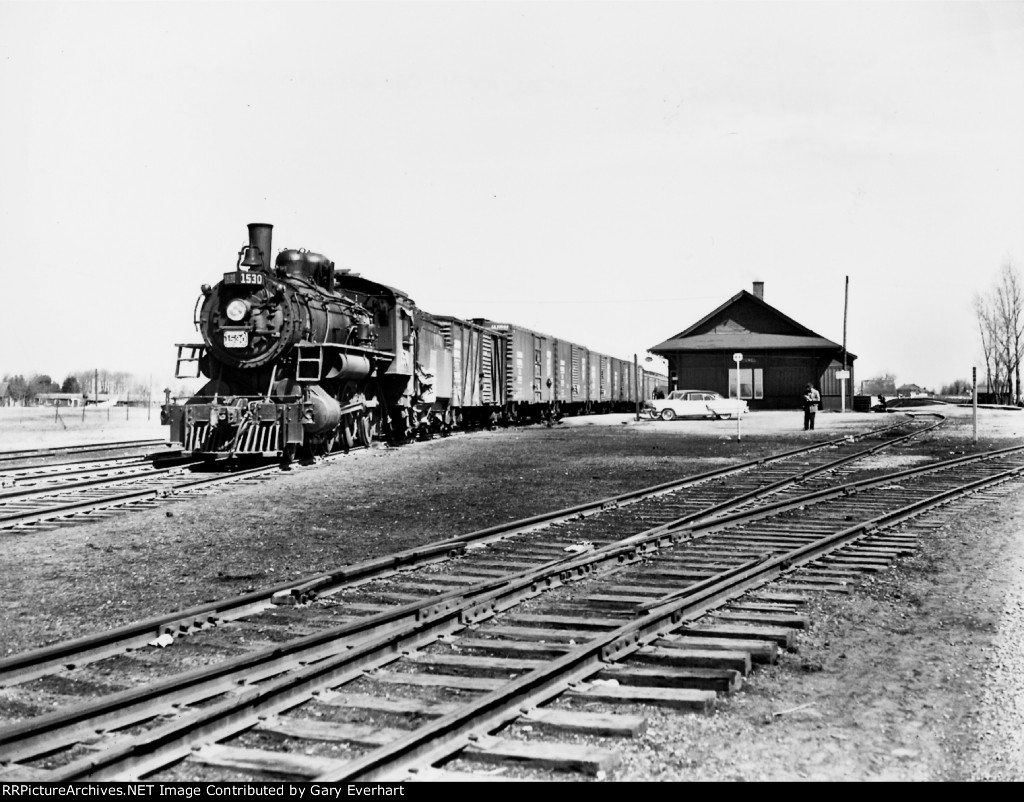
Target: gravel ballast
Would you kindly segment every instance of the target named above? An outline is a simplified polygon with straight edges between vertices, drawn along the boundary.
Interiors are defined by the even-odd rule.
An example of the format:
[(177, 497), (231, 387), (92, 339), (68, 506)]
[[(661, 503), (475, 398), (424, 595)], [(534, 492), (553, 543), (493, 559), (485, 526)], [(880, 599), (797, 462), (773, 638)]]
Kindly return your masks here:
[[(6, 534), (0, 592), (0, 651), (10, 654), (223, 596), (535, 513), (608, 496), (888, 422), (893, 415), (821, 414), (816, 432), (802, 432), (799, 412), (750, 414), (738, 442), (735, 421), (636, 421), (629, 415), (571, 419), (552, 429), (541, 427), (483, 432), (394, 449), (379, 446), (314, 469), (301, 469), (253, 484), (45, 531)], [(742, 691), (722, 700), (716, 713), (707, 717), (652, 710), (647, 734), (614, 744), (623, 762), (605, 781), (786, 781), (947, 781), (1024, 779), (1024, 502), (1019, 483), (937, 514), (917, 554), (859, 584), (850, 594), (814, 595), (810, 605), (811, 628), (801, 635), (799, 650), (771, 668), (757, 668)], [(1019, 443), (1024, 432), (1024, 413), (987, 410), (979, 420), (979, 442), (975, 445), (969, 410), (941, 409), (950, 418), (939, 432), (887, 456), (894, 470), (931, 459)], [(110, 425), (101, 432), (76, 432), (83, 442), (126, 439), (126, 428)], [(19, 443), (0, 415), (4, 449), (31, 447)], [(164, 431), (154, 424), (133, 427), (131, 437), (161, 436)], [(49, 430), (33, 442), (61, 440)]]

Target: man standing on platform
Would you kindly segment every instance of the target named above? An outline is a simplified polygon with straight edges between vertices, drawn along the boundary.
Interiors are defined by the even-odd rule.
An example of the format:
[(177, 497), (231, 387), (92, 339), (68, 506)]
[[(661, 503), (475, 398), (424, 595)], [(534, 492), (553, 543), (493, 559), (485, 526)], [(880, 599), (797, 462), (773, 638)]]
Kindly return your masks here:
[(803, 398), (804, 402), (804, 430), (813, 430), (815, 427), (815, 420), (816, 414), (821, 402), (821, 397), (819, 392), (815, 389), (811, 383), (806, 384), (806, 391)]

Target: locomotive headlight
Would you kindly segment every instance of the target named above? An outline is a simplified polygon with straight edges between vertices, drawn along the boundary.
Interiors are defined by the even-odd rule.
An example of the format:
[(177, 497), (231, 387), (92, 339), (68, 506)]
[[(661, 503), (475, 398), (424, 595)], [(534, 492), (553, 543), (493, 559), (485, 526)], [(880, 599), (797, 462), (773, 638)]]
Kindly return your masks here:
[(236, 298), (229, 303), (225, 311), (228, 318), (235, 322), (241, 321), (246, 315), (249, 309), (248, 304), (244, 301)]

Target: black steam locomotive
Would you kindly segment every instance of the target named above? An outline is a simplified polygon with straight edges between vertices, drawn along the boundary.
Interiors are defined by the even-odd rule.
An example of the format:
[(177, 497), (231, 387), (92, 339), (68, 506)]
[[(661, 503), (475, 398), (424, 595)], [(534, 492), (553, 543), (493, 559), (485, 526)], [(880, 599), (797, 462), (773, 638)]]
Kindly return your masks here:
[(271, 264), (271, 224), (249, 224), (249, 243), (239, 251), (236, 267), (213, 286), (203, 285), (195, 323), (204, 343), (178, 345), (177, 378), (207, 377), (206, 385), (184, 403), (168, 398), (161, 417), (170, 427), (169, 439), (189, 452), (210, 457), (277, 457), (316, 456), (383, 438), (396, 443), (414, 436), (447, 435), (453, 428), (551, 420), (562, 415), (632, 409), (637, 401), (651, 396), (660, 377), (629, 363), (589, 351), (581, 346), (509, 324), (432, 315), (418, 309), (405, 293), (336, 267), (325, 256), (302, 249), (284, 249)]

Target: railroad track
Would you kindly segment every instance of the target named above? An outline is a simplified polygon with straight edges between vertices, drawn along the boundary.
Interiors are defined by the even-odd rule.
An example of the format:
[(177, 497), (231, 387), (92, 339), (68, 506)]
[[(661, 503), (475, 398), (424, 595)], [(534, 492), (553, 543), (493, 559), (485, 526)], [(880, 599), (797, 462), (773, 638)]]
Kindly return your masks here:
[(15, 531), (38, 524), (67, 522), (74, 516), (87, 516), (91, 513), (153, 502), (164, 497), (206, 489), (218, 484), (269, 476), (280, 470), (278, 466), (267, 466), (214, 474), (199, 474), (191, 472), (189, 464), (176, 467), (159, 467), (149, 460), (139, 459), (101, 460), (89, 465), (61, 471), (51, 469), (27, 473), (7, 474), (7, 481), (0, 490), (0, 530)]
[[(6, 776), (60, 779), (155, 777), (165, 779), (280, 776), (296, 779), (357, 779), (426, 777), (453, 753), (461, 760), (576, 761), (582, 767), (609, 766), (607, 755), (589, 758), (548, 742), (541, 748), (509, 744), (489, 734), (527, 714), (540, 726), (629, 729), (613, 712), (599, 721), (578, 711), (539, 707), (554, 697), (710, 709), (717, 694), (738, 688), (751, 660), (771, 659), (771, 648), (791, 646), (801, 595), (811, 589), (843, 589), (862, 572), (879, 569), (911, 546), (913, 538), (883, 531), (938, 505), (1020, 475), (1024, 465), (1021, 449), (1007, 449), (777, 498), (772, 503), (677, 517), (623, 538), (610, 538), (588, 527), (606, 517), (578, 515), (550, 531), (498, 542), (427, 572), (373, 581), (358, 590), (363, 615), (329, 630), (296, 637), (292, 626), (281, 643), (162, 680), (145, 679), (136, 687), (69, 710), (61, 710), (0, 730), (0, 760), (9, 761)], [(383, 725), (359, 726), (367, 710), (404, 721), (404, 733)], [(585, 684), (585, 678), (610, 673), (619, 685)], [(715, 626), (701, 625), (701, 618), (730, 604)], [(85, 676), (84, 684), (110, 682), (116, 671)], [(293, 624), (309, 610), (296, 607), (280, 611)], [(314, 714), (283, 713), (299, 706), (319, 708)], [(781, 580), (788, 589), (764, 592), (765, 584)], [(419, 592), (420, 598), (402, 605), (400, 595)], [(540, 562), (516, 564), (532, 551)], [(146, 655), (131, 653), (129, 660), (149, 664)], [(409, 719), (432, 722), (410, 731)], [(116, 733), (131, 727), (130, 744)], [(424, 596), (422, 585), (433, 583), (433, 593)], [(616, 666), (626, 658), (644, 664)]]
[(0, 489), (13, 488), (56, 486), (83, 478), (117, 470), (126, 471), (153, 466), (153, 460), (143, 454), (138, 456), (98, 458), (53, 464), (26, 465), (13, 468), (0, 468)]
[[(55, 449), (42, 449), (0, 453), (0, 530), (16, 530), (45, 525), (49, 526), (80, 522), (93, 513), (150, 504), (166, 497), (207, 490), (217, 485), (246, 480), (267, 479), (285, 469), (292, 469), (296, 464), (269, 463), (247, 468), (226, 462), (208, 463), (176, 451), (143, 453), (130, 456), (99, 456), (71, 461), (53, 462), (56, 457), (97, 452), (151, 448), (155, 444), (168, 445), (162, 441), (127, 441), (122, 443), (102, 444)], [(318, 458), (318, 463), (329, 462), (345, 457), (345, 451)], [(309, 467), (317, 463), (299, 463), (298, 467)]]
[(122, 441), (47, 448), (8, 450), (0, 451), (0, 464), (25, 463), (36, 463), (71, 456), (90, 454), (107, 451), (144, 450), (148, 452), (158, 451), (162, 448), (171, 448), (163, 439), (145, 439), (141, 440)]
[[(165, 647), (188, 635), (189, 650), (204, 634), (246, 618), (248, 627), (258, 632), (262, 626), (256, 616), (263, 615), (276, 632), (285, 606), (317, 600), (322, 616), (304, 615), (325, 627), (337, 624), (338, 608), (329, 598), (345, 590), (443, 561), (498, 541), (516, 538), (543, 530), (547, 536), (577, 519), (592, 519), (586, 531), (558, 548), (572, 547), (576, 540), (604, 544), (668, 521), (683, 521), (735, 509), (823, 482), (825, 487), (836, 482), (880, 451), (896, 447), (940, 425), (942, 421), (906, 419), (856, 437), (835, 439), (616, 496), (453, 537), (440, 542), (264, 588), (260, 590), (140, 621), (117, 629), (0, 659), (0, 687), (18, 684), (48, 674), (58, 673), (131, 650), (146, 649), (154, 640)], [(151, 494), (184, 489), (185, 484), (156, 488), (123, 487), (119, 479), (107, 490), (135, 501), (151, 498)], [(375, 612), (379, 607), (348, 599), (345, 613)], [(395, 605), (412, 600), (408, 591), (389, 597)], [(534, 544), (532, 562), (552, 550)], [(441, 580), (436, 577), (421, 590), (439, 592)], [(188, 474), (168, 482), (189, 482)], [(495, 573), (496, 567), (484, 565), (481, 569)], [(258, 479), (270, 475), (258, 472), (252, 475)], [(241, 474), (230, 477), (235, 480), (248, 478)]]

